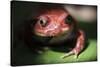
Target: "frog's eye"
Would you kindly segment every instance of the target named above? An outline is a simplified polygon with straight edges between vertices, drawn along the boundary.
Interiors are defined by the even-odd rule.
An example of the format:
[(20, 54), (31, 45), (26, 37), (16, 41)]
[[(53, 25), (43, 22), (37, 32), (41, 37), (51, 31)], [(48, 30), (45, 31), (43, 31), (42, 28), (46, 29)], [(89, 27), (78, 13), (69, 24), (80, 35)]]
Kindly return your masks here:
[(48, 23), (47, 20), (43, 19), (41, 19), (40, 18), (39, 23), (42, 27), (45, 27), (47, 24)]
[(72, 24), (74, 20), (73, 20), (72, 16), (68, 15), (65, 20), (65, 23), (68, 24)]

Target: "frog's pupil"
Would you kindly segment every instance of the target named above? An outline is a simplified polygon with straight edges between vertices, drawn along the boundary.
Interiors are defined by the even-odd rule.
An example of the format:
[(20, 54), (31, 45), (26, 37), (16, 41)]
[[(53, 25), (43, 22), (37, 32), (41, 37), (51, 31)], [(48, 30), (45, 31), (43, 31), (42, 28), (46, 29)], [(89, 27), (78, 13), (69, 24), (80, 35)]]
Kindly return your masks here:
[(67, 15), (66, 22), (67, 24), (71, 24), (73, 22), (73, 18), (69, 15), (68, 17)]
[(41, 23), (42, 27), (45, 27), (47, 23), (46, 21), (40, 20), (40, 25)]
[(43, 23), (43, 21), (41, 19), (40, 22), (41, 26)]

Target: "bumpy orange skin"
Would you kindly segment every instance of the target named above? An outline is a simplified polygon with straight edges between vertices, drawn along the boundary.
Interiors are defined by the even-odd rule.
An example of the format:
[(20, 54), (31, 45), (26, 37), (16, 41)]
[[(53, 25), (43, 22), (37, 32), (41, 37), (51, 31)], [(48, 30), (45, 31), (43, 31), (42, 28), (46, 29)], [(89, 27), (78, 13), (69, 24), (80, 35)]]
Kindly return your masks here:
[[(64, 10), (59, 8), (60, 9), (54, 9), (46, 10), (37, 17), (38, 20), (36, 24), (35, 25), (34, 30), (36, 35), (43, 36), (44, 37), (51, 36), (55, 37), (58, 36), (64, 32), (67, 32), (73, 29), (73, 27), (74, 29), (73, 24), (76, 24), (76, 22), (72, 22), (74, 23), (70, 25), (71, 24), (67, 24), (65, 20), (68, 15), (69, 15), (68, 11)], [(78, 34), (77, 40), (75, 48), (73, 48), (70, 52), (63, 56), (63, 58), (72, 54), (75, 54), (76, 58), (80, 52), (81, 52), (84, 47), (84, 43), (85, 39), (84, 36), (84, 32), (80, 30), (79, 29)]]

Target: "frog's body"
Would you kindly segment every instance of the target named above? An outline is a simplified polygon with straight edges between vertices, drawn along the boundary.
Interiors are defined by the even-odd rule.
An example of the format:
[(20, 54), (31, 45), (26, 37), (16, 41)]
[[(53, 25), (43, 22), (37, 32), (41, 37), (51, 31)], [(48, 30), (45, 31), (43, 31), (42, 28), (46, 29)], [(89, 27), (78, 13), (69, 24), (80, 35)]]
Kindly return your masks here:
[(77, 28), (77, 24), (76, 22), (70, 14), (64, 9), (60, 8), (56, 8), (52, 9), (54, 8), (50, 8), (48, 9), (43, 12), (38, 16), (34, 19), (38, 19), (37, 20), (33, 28), (33, 33), (38, 36), (43, 37), (51, 37), (51, 39), (49, 39), (48, 43), (52, 44), (53, 43), (59, 43), (65, 41), (65, 42), (70, 39), (73, 38), (71, 39), (75, 39), (75, 41), (76, 41), (74, 45), (76, 46), (70, 51), (70, 52), (63, 56), (63, 58), (72, 54), (75, 54), (76, 58), (77, 57), (79, 53), (83, 50), (84, 46), (84, 42), (85, 40), (84, 36), (84, 32)]

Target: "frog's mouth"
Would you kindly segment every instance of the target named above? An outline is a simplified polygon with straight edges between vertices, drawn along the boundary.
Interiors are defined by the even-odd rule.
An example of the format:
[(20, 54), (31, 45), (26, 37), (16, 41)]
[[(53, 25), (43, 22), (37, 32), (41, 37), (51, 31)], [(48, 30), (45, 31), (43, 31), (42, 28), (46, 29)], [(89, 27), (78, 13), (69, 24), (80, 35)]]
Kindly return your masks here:
[(73, 29), (69, 28), (71, 29), (67, 28), (59, 29), (60, 28), (56, 28), (52, 30), (47, 30), (43, 29), (45, 30), (39, 30), (41, 29), (34, 30), (34, 33), (39, 36), (46, 37), (57, 37), (62, 35), (66, 33), (68, 33)]
[(38, 36), (43, 37), (58, 37), (63, 35), (66, 34), (67, 35), (70, 31), (71, 33), (71, 28), (70, 30), (66, 30), (62, 31), (59, 29), (55, 29), (57, 30), (52, 30), (48, 31), (44, 32), (46, 31), (43, 32), (43, 30), (34, 31), (33, 33)]
[(39, 44), (39, 42), (42, 43), (46, 44), (45, 43), (47, 44), (48, 42), (49, 44), (58, 43), (65, 41), (68, 37), (70, 35), (71, 31), (65, 31), (67, 32), (62, 32), (64, 33), (57, 35), (59, 36), (43, 36), (44, 34), (39, 33), (35, 33), (33, 36), (33, 40), (36, 40)]
[(44, 37), (54, 37), (58, 36), (62, 33), (59, 29), (57, 30), (52, 30), (54, 31), (50, 30), (52, 31), (47, 31), (45, 30), (46, 31), (41, 31), (35, 32), (36, 35)]

